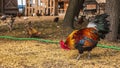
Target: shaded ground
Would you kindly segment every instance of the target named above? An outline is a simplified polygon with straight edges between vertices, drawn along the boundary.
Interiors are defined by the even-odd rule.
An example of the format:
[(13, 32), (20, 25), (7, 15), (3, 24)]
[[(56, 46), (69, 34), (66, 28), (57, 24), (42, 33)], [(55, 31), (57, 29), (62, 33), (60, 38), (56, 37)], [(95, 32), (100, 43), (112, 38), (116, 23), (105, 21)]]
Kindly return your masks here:
[(61, 23), (62, 25), (62, 20), (61, 19), (62, 19), (61, 17), (59, 22), (60, 23), (57, 23), (53, 22), (53, 18), (55, 17), (37, 17), (33, 18), (28, 19), (30, 20), (25, 20), (24, 22), (23, 18), (18, 19), (18, 17), (14, 24), (14, 27), (12, 32), (9, 32), (8, 29), (7, 25), (1, 26), (0, 29), (0, 35), (6, 35), (18, 37), (27, 37), (26, 33), (25, 29), (26, 31), (25, 27), (26, 28), (25, 26), (27, 22), (28, 23), (30, 21), (32, 21), (32, 26), (39, 31), (42, 32), (41, 37), (43, 37), (49, 39), (57, 39), (62, 37), (60, 36), (65, 36), (63, 35), (67, 34), (62, 32), (62, 28)]
[[(84, 53), (79, 61), (76, 60), (78, 53), (76, 50), (67, 51), (60, 49), (59, 44), (53, 44), (45, 43), (37, 41), (20, 41), (0, 39), (0, 68), (119, 68), (120, 66), (120, 51), (115, 50), (111, 49), (100, 48), (98, 47), (94, 49), (93, 49), (92, 53), (92, 57), (89, 61), (87, 58), (87, 53)], [(42, 32), (41, 38), (55, 40), (60, 40), (61, 38), (65, 38), (67, 32), (65, 33), (61, 30), (62, 28), (61, 23), (62, 25), (62, 21), (59, 21), (59, 23), (56, 23), (52, 22), (50, 18), (46, 17), (50, 21), (46, 21), (45, 22), (43, 18), (34, 18), (37, 20), (32, 20), (34, 24), (33, 25), (35, 28)], [(18, 37), (27, 37), (27, 35), (25, 33), (25, 24), (23, 21), (19, 20), (17, 20), (15, 25), (14, 26), (14, 30), (11, 32), (8, 31), (8, 27), (7, 29), (6, 26), (0, 27), (0, 35), (6, 35)], [(120, 43), (118, 42), (108, 42), (103, 40), (99, 42), (107, 45), (113, 45), (120, 46)]]

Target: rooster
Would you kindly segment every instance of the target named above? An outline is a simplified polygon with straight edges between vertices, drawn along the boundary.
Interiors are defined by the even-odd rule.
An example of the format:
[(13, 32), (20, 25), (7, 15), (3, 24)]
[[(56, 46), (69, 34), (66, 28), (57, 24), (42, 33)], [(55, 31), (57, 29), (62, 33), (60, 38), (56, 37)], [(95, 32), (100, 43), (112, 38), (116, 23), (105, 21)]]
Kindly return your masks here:
[(15, 19), (13, 16), (10, 16), (10, 19), (8, 23), (9, 31), (12, 31), (13, 30), (13, 26)]
[(84, 22), (85, 16), (81, 16), (80, 18), (77, 18), (77, 16), (75, 16), (74, 20), (80, 25)]
[(54, 23), (55, 21), (56, 23), (59, 21), (59, 17), (55, 17), (54, 19)]
[(6, 20), (7, 16), (8, 15), (2, 15), (1, 19), (2, 21)]
[(90, 59), (90, 57), (91, 53), (89, 52), (91, 52), (93, 48), (95, 48), (99, 40), (100, 42), (100, 39), (104, 39), (106, 34), (110, 32), (109, 25), (110, 25), (106, 19), (108, 16), (107, 14), (99, 14), (101, 15), (96, 15), (93, 20), (89, 23), (87, 27), (79, 30), (74, 30), (67, 38), (65, 42), (62, 40), (60, 41), (60, 45), (62, 49), (70, 50), (73, 49), (77, 49), (79, 52), (79, 56), (78, 54), (77, 60), (79, 60), (81, 55), (81, 53), (82, 55), (84, 51), (88, 51), (88, 59)]
[(34, 27), (33, 29), (32, 25), (30, 21), (26, 26), (27, 35), (29, 35), (29, 37), (40, 37), (41, 32), (38, 32)]

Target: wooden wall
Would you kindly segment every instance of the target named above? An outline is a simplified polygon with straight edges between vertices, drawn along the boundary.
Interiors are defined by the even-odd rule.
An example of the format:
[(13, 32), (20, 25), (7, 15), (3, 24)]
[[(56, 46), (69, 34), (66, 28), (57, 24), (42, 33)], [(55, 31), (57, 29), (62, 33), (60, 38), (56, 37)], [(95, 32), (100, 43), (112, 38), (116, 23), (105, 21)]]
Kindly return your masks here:
[[(26, 7), (25, 7), (25, 15), (32, 15), (33, 13), (37, 13), (37, 12), (41, 14), (42, 12), (44, 15), (52, 15), (55, 16), (59, 14), (59, 9), (58, 9), (58, 2), (62, 0), (41, 0), (42, 5), (40, 5), (35, 7), (35, 5), (33, 6), (26, 5)], [(30, 3), (29, 1), (31, 0), (26, 0), (26, 4), (29, 4)], [(35, 1), (37, 3), (37, 2), (40, 2), (38, 0)], [(66, 7), (65, 7), (65, 10), (66, 10)], [(30, 12), (30, 11), (33, 11), (33, 12)], [(65, 0), (65, 2), (67, 1)], [(64, 10), (64, 8), (62, 10)], [(63, 0), (64, 1), (64, 0)], [(34, 11), (33, 10), (34, 10)]]
[(0, 6), (1, 10), (0, 8), (0, 14), (17, 14), (18, 10), (18, 5), (17, 0), (0, 0)]
[[(42, 15), (53, 15), (53, 16), (61, 14), (65, 14), (68, 6), (69, 0), (41, 0), (39, 1), (40, 0), (35, 0), (35, 5), (31, 6), (30, 1), (31, 0), (26, 0), (26, 4), (27, 4), (25, 8), (25, 15), (32, 15), (34, 13), (38, 13)], [(93, 9), (96, 8), (96, 5), (94, 4), (93, 5), (91, 4), (89, 5), (87, 5), (88, 10), (89, 9)], [(100, 14), (101, 10), (103, 11), (105, 11), (99, 7), (101, 7), (102, 6), (98, 6), (100, 9), (100, 10), (97, 10)], [(38, 3), (41, 1), (42, 5), (38, 5)], [(93, 1), (94, 2), (95, 0), (94, 1), (92, 0), (86, 0), (86, 4), (87, 2), (88, 1)]]

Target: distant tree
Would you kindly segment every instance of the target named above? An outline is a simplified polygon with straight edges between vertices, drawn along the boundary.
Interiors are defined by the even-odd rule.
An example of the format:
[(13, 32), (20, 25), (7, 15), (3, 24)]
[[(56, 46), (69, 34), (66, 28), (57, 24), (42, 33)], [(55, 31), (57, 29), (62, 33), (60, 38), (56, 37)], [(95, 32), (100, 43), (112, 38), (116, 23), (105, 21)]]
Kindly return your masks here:
[(105, 12), (109, 14), (110, 15), (108, 19), (109, 19), (111, 25), (110, 26), (111, 32), (107, 35), (106, 39), (110, 41), (116, 41), (117, 40), (118, 32), (118, 27), (120, 20), (119, 22), (120, 10), (120, 6), (119, 8), (120, 4), (120, 1), (118, 0), (106, 0), (106, 7)]
[(64, 27), (67, 27), (71, 29), (74, 28), (74, 24), (73, 26), (74, 22), (73, 24), (74, 20), (74, 17), (79, 15), (80, 9), (83, 9), (83, 4), (85, 0), (69, 0), (69, 5), (66, 12), (64, 20), (64, 25), (63, 23)]

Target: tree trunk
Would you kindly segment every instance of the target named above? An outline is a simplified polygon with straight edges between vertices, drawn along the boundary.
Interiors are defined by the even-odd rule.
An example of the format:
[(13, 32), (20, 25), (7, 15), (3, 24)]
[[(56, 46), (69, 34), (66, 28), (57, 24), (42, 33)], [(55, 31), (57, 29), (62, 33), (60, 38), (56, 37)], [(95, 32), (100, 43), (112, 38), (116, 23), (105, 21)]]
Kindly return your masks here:
[[(117, 37), (119, 41), (120, 39), (120, 8), (118, 8), (119, 14), (119, 20), (118, 31), (118, 37)], [(118, 0), (119, 5), (120, 4), (120, 0)]]
[(75, 16), (77, 16), (78, 17), (81, 9), (82, 11), (84, 7), (83, 5), (85, 1), (86, 0), (78, 0), (77, 6), (76, 7), (76, 11)]
[(106, 13), (108, 13), (110, 15), (108, 19), (110, 22), (110, 27), (111, 31), (106, 37), (107, 40), (112, 41), (116, 41), (117, 39), (118, 31), (119, 17), (119, 8), (120, 10), (119, 6), (120, 4), (118, 0), (106, 0), (106, 11), (105, 9)]
[(74, 18), (77, 14), (78, 16), (81, 8), (82, 10), (83, 6), (84, 0), (69, 0), (69, 5), (67, 10), (66, 13), (64, 20), (64, 22), (63, 26), (65, 27), (72, 28), (70, 29), (74, 28), (74, 24), (73, 26), (74, 22), (73, 24), (74, 20)]

